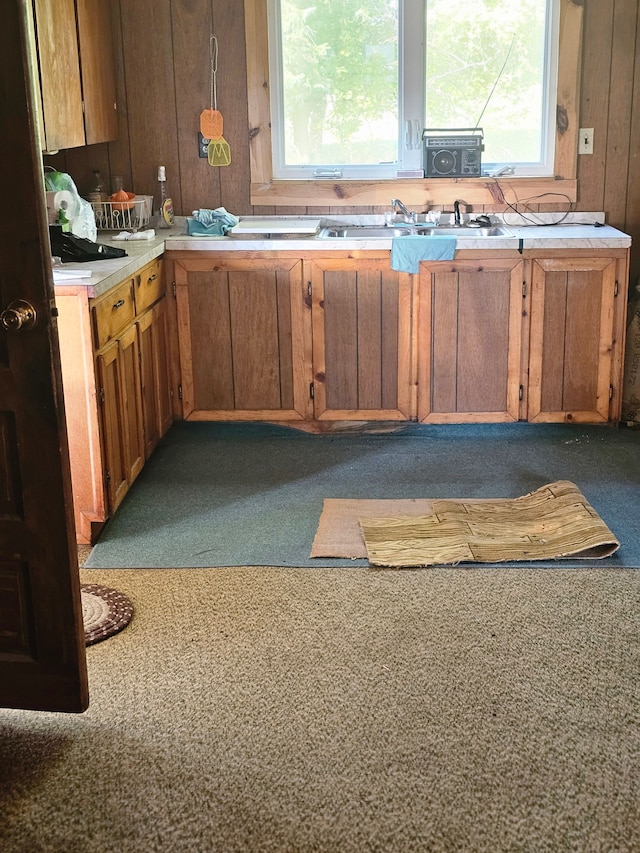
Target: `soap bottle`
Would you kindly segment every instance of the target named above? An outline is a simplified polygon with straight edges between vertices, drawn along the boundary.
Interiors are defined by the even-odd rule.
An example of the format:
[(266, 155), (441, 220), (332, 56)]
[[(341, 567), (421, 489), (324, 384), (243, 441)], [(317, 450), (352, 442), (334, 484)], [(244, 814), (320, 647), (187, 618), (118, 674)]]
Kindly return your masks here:
[(166, 188), (166, 173), (165, 166), (163, 165), (158, 167), (158, 181), (160, 185), (159, 194), (159, 206), (157, 220), (157, 224), (159, 228), (169, 228), (173, 225), (174, 219), (173, 205), (172, 200)]

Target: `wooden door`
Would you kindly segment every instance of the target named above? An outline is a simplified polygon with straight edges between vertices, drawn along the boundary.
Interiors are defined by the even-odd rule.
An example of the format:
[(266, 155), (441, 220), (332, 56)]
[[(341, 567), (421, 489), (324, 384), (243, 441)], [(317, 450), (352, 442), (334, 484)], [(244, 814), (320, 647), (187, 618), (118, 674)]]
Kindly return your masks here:
[(310, 379), (311, 338), (306, 286), (302, 277), (302, 262), (297, 259), (219, 257), (214, 260), (175, 261), (177, 315), (182, 385), (183, 417), (192, 420), (240, 420), (289, 421), (306, 420), (311, 416)]
[(617, 295), (615, 258), (585, 258), (536, 260), (532, 261), (530, 358), (528, 404), (528, 419), (537, 422), (569, 421), (582, 422), (605, 422), (609, 420), (610, 407), (614, 325)]
[[(5, 0), (0, 6), (0, 122), (3, 129), (3, 153), (11, 167), (13, 192), (11, 207), (12, 227), (0, 229), (0, 384), (0, 707), (80, 712), (89, 705), (78, 564), (73, 529), (73, 509), (56, 325), (52, 315), (53, 293), (41, 167), (34, 123), (35, 103), (27, 45), (27, 7), (21, 0)], [(29, 308), (17, 301), (23, 300), (34, 308), (35, 320)]]
[(486, 259), (482, 261), (462, 261), (421, 265), (419, 292), (418, 353), (418, 393), (420, 421), (439, 423), (516, 421), (519, 417), (523, 312), (523, 262), (506, 259)]
[(412, 350), (411, 346), (412, 276), (390, 270), (388, 259), (357, 259), (339, 258), (308, 262), (312, 293), (314, 415), (318, 420), (408, 420), (412, 415), (411, 402)]

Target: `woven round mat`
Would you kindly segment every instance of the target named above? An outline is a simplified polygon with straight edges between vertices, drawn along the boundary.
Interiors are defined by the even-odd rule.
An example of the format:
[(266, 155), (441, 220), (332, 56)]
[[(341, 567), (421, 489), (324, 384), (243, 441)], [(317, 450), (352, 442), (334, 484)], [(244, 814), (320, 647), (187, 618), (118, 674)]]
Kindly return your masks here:
[(133, 613), (133, 607), (131, 602), (126, 596), (114, 589), (97, 584), (81, 584), (81, 596), (86, 645), (91, 645), (107, 638), (118, 632), (128, 625)]

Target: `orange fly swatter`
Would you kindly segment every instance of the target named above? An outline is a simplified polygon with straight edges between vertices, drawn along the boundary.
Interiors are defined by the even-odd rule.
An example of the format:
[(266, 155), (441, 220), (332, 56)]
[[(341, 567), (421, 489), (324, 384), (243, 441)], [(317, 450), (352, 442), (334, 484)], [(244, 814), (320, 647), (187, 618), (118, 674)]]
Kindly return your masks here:
[(223, 137), (223, 118), (217, 107), (217, 80), (218, 45), (216, 36), (210, 35), (210, 54), (211, 74), (210, 97), (211, 108), (202, 111), (200, 118), (200, 130), (204, 138), (210, 140), (208, 148), (208, 161), (210, 165), (217, 166), (229, 165), (231, 159), (229, 145)]

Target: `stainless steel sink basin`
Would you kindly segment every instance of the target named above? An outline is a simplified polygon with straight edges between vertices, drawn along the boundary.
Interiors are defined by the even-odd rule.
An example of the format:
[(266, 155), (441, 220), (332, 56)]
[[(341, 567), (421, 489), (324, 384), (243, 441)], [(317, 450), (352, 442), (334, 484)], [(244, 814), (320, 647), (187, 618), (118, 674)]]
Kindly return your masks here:
[(416, 228), (406, 227), (382, 226), (348, 226), (344, 227), (326, 227), (321, 229), (318, 236), (326, 238), (369, 239), (374, 239), (378, 238), (385, 239), (402, 236), (417, 232)]
[(503, 228), (495, 226), (487, 227), (461, 226), (439, 226), (431, 228), (419, 228), (417, 233), (428, 235), (452, 236), (478, 238), (490, 237), (511, 236)]
[(502, 227), (444, 226), (359, 226), (352, 225), (343, 227), (323, 227), (317, 235), (321, 238), (340, 239), (389, 239), (414, 234), (425, 236), (445, 236), (468, 237), (476, 239), (505, 236), (510, 236)]

